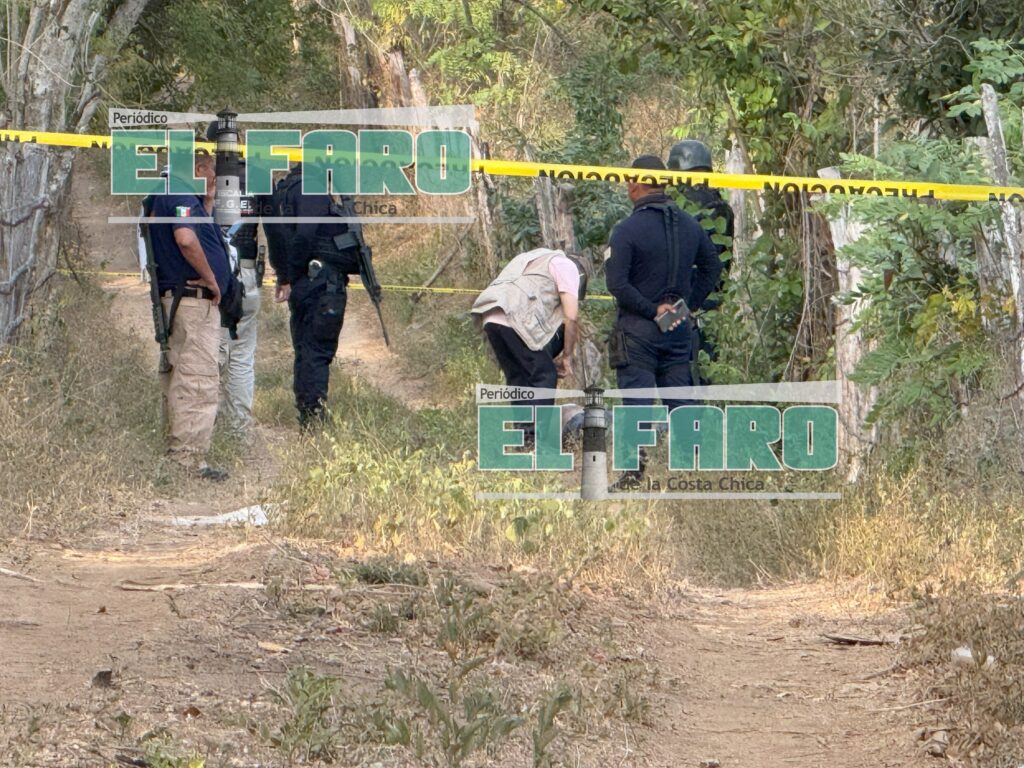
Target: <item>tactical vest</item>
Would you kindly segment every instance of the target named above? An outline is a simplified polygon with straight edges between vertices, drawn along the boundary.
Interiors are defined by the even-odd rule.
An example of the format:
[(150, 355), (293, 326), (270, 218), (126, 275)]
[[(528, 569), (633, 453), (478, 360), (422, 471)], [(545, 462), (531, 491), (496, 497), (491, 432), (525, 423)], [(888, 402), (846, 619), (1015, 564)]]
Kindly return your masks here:
[[(358, 240), (351, 233), (355, 225), (351, 224), (345, 225), (350, 232), (343, 235), (344, 243), (340, 243), (330, 236), (321, 234), (319, 228), (308, 253), (294, 253), (293, 240), (297, 226), (296, 222), (288, 222), (281, 226), (279, 233), (283, 235), (290, 262), (304, 272), (306, 264), (313, 258), (319, 259), (345, 274), (359, 274), (359, 265), (355, 250), (358, 246)], [(272, 202), (274, 216), (289, 217), (295, 216), (298, 208), (298, 199), (302, 194), (302, 174), (293, 172), (280, 181), (273, 195)], [(331, 216), (355, 216), (349, 201), (343, 205), (331, 200), (329, 211)]]
[(565, 254), (561, 251), (539, 248), (519, 255), (512, 259), (490, 285), (479, 295), (472, 308), (472, 314), (482, 315), (493, 309), (500, 308), (505, 312), (509, 323), (530, 350), (537, 351), (545, 347), (564, 322), (564, 317), (558, 289), (548, 267), (552, 259)]

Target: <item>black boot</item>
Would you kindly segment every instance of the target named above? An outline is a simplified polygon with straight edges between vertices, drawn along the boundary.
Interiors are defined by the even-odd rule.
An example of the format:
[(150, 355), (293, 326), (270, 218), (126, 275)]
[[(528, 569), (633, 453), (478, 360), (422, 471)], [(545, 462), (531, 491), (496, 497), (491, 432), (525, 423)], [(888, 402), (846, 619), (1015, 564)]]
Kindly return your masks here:
[(326, 421), (326, 410), (322, 405), (310, 408), (303, 408), (301, 406), (298, 410), (298, 420), (301, 432), (308, 433), (321, 431)]

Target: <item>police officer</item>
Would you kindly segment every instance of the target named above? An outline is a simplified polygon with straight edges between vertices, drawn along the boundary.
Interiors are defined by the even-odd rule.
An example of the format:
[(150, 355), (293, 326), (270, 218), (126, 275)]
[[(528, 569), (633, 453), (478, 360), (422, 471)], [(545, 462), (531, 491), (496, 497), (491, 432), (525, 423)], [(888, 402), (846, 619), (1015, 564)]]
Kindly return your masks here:
[(328, 393), (330, 366), (336, 354), (346, 306), (349, 275), (359, 273), (358, 244), (347, 223), (324, 222), (325, 218), (346, 215), (352, 206), (342, 207), (326, 194), (303, 194), (302, 187), (302, 163), (295, 165), (284, 179), (279, 182), (273, 196), (274, 215), (295, 220), (266, 227), (273, 255), (278, 242), (284, 250), (286, 270), (278, 273), (279, 285), (275, 301), (288, 301), (291, 315), (291, 333), (295, 357), (293, 386), (300, 426), (310, 428), (323, 421)]
[(159, 292), (170, 331), (167, 358), (170, 366), (160, 373), (168, 432), (170, 456), (190, 471), (205, 479), (222, 480), (228, 477), (226, 471), (208, 466), (205, 458), (210, 446), (218, 408), (219, 381), (218, 356), (221, 334), (221, 316), (218, 306), (222, 296), (231, 291), (232, 277), (224, 242), (220, 230), (208, 219), (212, 215), (216, 176), (213, 156), (197, 154), (194, 173), (206, 181), (206, 197), (189, 194), (155, 195), (146, 206), (150, 217), (159, 220), (149, 226)]
[[(677, 190), (691, 204), (690, 208), (698, 222), (717, 223), (720, 219), (724, 224), (724, 229), (719, 233), (728, 238), (730, 244), (712, 243), (720, 259), (726, 250), (730, 250), (734, 232), (734, 212), (718, 190), (710, 188), (707, 184), (680, 185)], [(697, 140), (687, 139), (675, 144), (670, 151), (667, 164), (670, 170), (681, 171), (704, 171), (709, 172), (713, 170), (711, 152), (707, 145)], [(694, 323), (693, 363), (695, 367), (698, 350), (704, 350), (712, 360), (717, 356), (714, 345), (707, 339), (698, 323)], [(699, 308), (705, 311), (716, 309), (720, 303), (719, 299), (707, 298)], [(723, 262), (723, 274), (714, 292), (720, 293), (725, 275), (731, 264), (731, 260)], [(706, 385), (710, 381), (701, 376), (699, 382)]]
[[(655, 319), (670, 310), (681, 298), (691, 310), (700, 306), (718, 283), (722, 265), (708, 235), (694, 218), (681, 210), (665, 193), (665, 186), (653, 182), (655, 174), (641, 175), (628, 183), (628, 195), (634, 207), (632, 214), (616, 226), (610, 238), (611, 255), (606, 263), (607, 287), (617, 301), (618, 313), (613, 338), (620, 342), (620, 352), (612, 362), (616, 369), (618, 386), (622, 389), (691, 386), (691, 342), (690, 321), (676, 321), (664, 332)], [(643, 154), (632, 162), (631, 168), (656, 172), (667, 170), (660, 157)], [(626, 405), (642, 405), (654, 403), (651, 397), (625, 399)], [(628, 473), (618, 483), (638, 480), (643, 471), (643, 465), (638, 473)], [(671, 409), (689, 401), (666, 398), (665, 403)]]

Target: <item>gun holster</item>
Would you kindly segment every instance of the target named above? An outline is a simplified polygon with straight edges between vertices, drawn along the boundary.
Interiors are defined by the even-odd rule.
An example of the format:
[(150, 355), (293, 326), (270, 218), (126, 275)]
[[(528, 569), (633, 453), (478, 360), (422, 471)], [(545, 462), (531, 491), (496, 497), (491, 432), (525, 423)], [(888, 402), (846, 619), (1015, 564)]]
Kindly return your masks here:
[(625, 332), (616, 325), (612, 329), (607, 341), (609, 366), (613, 369), (623, 368), (629, 365), (630, 361), (628, 351)]
[(331, 266), (336, 270), (346, 275), (359, 274), (358, 244), (353, 236), (348, 232), (328, 238), (317, 238), (313, 248), (315, 258)]
[(356, 237), (350, 232), (347, 232), (332, 236), (336, 248), (340, 251), (359, 247), (359, 243)]
[(245, 287), (240, 279), (234, 277), (227, 292), (222, 296), (219, 306), (221, 317), (221, 326), (228, 329), (230, 337), (233, 341), (238, 339), (237, 327), (244, 314)]

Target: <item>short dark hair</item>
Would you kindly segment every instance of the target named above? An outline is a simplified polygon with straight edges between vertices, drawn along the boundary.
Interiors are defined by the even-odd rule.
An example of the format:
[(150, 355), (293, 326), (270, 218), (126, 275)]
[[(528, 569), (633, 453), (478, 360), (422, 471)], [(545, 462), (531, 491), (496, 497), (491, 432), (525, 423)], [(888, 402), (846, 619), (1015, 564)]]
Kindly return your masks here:
[[(629, 166), (634, 169), (657, 171), (667, 171), (666, 166), (659, 156), (651, 154), (644, 154), (635, 158)], [(655, 189), (664, 189), (665, 184), (652, 184), (637, 180), (637, 183)]]
[(652, 154), (644, 154), (635, 158), (629, 167), (636, 169), (655, 170), (666, 171), (666, 166), (659, 156)]

